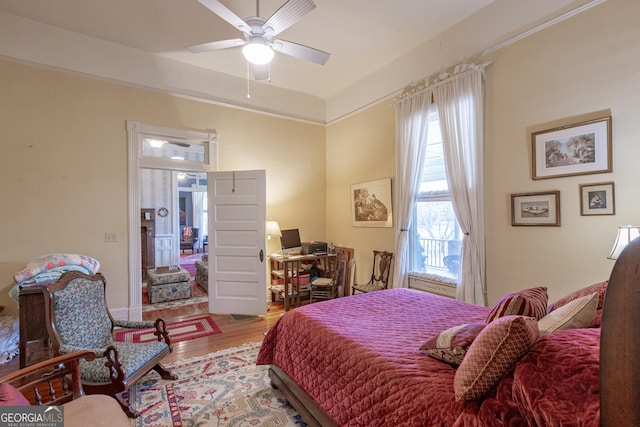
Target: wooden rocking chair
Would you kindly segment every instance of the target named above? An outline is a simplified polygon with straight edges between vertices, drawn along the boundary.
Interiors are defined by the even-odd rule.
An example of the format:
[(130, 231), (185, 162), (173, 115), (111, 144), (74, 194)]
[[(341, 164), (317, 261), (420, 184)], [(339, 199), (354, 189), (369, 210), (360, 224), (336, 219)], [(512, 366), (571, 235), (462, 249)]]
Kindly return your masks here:
[[(133, 418), (139, 416), (127, 400), (122, 397), (122, 393), (152, 369), (159, 373), (163, 379), (172, 380), (178, 378), (160, 364), (160, 360), (172, 351), (171, 345), (165, 323), (161, 318), (153, 322), (135, 322), (115, 320), (111, 317), (106, 303), (105, 292), (106, 283), (103, 274), (88, 275), (77, 271), (64, 273), (56, 283), (45, 286), (45, 306), (48, 329), (52, 347), (61, 355), (79, 351), (92, 351), (96, 357), (93, 361), (83, 360), (79, 363), (82, 385), (86, 394), (106, 394), (116, 398), (127, 415)], [(112, 331), (115, 326), (126, 328), (154, 328), (157, 341), (141, 343), (114, 342)]]

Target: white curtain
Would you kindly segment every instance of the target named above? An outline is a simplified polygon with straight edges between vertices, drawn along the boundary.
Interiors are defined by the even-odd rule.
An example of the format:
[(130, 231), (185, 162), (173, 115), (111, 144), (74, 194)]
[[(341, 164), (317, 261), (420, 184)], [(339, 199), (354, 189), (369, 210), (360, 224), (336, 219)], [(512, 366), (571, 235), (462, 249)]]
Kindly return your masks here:
[(197, 250), (198, 249), (202, 248), (202, 242), (205, 231), (204, 229), (203, 209), (204, 203), (203, 205), (204, 192), (198, 191), (192, 191), (192, 201), (193, 223), (193, 227), (199, 229), (198, 241), (195, 246)]
[(480, 305), (486, 305), (485, 278), (485, 255), (483, 205), (483, 75), (486, 65), (474, 66), (465, 66), (465, 70), (433, 86), (433, 97), (438, 111), (442, 135), (447, 178), (452, 199), (452, 204), (463, 233), (460, 275), (457, 290), (457, 299)]
[(432, 96), (431, 90), (422, 90), (419, 92), (405, 97), (395, 102), (397, 130), (396, 141), (396, 181), (397, 205), (395, 214), (396, 222), (395, 265), (394, 267), (393, 287), (408, 287), (408, 274), (410, 267), (409, 229), (412, 218), (413, 208), (419, 188), (422, 168), (427, 141), (429, 122), (429, 112)]

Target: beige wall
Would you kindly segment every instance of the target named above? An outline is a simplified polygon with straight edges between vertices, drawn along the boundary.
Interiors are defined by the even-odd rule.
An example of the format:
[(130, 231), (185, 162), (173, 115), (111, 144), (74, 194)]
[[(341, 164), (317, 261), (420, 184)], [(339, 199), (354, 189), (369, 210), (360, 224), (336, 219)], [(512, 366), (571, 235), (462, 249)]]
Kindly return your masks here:
[[(322, 238), (325, 234), (325, 127), (180, 98), (150, 91), (4, 61), (0, 61), (0, 116), (2, 120), (0, 127), (0, 191), (3, 199), (0, 208), (0, 304), (7, 306), (7, 312), (15, 314), (17, 306), (7, 295), (13, 274), (33, 258), (47, 253), (62, 252), (87, 254), (99, 260), (108, 283), (108, 302), (112, 310), (128, 306), (127, 179), (127, 120), (167, 127), (201, 130), (216, 130), (219, 138), (219, 170), (267, 169), (267, 215), (279, 221), (282, 228), (299, 227), (303, 238)], [(118, 243), (105, 243), (105, 231), (118, 232)]]
[(374, 249), (394, 252), (395, 238), (395, 228), (386, 228), (352, 227), (351, 218), (350, 185), (360, 182), (392, 177), (392, 196), (395, 197), (395, 111), (390, 99), (379, 103), (349, 118), (340, 121), (327, 127), (327, 240), (338, 246), (355, 248), (356, 270), (356, 283), (366, 283), (371, 276), (372, 253)]
[[(349, 192), (352, 183), (388, 177), (395, 178), (395, 112), (388, 99), (326, 127), (318, 126), (185, 99), (111, 83), (0, 61), (0, 148), (0, 186), (3, 199), (0, 210), (0, 303), (16, 311), (6, 295), (12, 274), (35, 256), (53, 252), (80, 252), (99, 258), (109, 283), (109, 303), (112, 308), (125, 307), (127, 302), (127, 207), (126, 120), (168, 127), (218, 131), (220, 146), (220, 170), (267, 169), (267, 216), (278, 221), (282, 228), (300, 227), (303, 240), (322, 239), (356, 249), (359, 282), (367, 279), (372, 248), (394, 250), (394, 229), (351, 227)], [(578, 287), (608, 278), (613, 262), (607, 259), (618, 225), (640, 224), (640, 204), (637, 200), (639, 146), (637, 124), (640, 113), (640, 26), (636, 25), (640, 4), (634, 0), (611, 0), (492, 54), (486, 85), (486, 210), (488, 302), (493, 303), (504, 293), (535, 285), (547, 285), (552, 300)], [(613, 173), (532, 181), (530, 177), (530, 144), (526, 129), (555, 120), (609, 108), (613, 117)], [(510, 222), (510, 193), (561, 190), (561, 227), (511, 227)], [(612, 181), (616, 183), (616, 216), (582, 217), (579, 210), (579, 184)], [(104, 243), (104, 231), (116, 231), (120, 237), (118, 243)]]
[[(603, 4), (494, 53), (489, 59), (495, 62), (488, 68), (486, 86), (485, 174), (488, 302), (492, 304), (505, 293), (536, 285), (548, 285), (550, 300), (554, 300), (572, 290), (608, 278), (613, 262), (607, 259), (618, 225), (640, 225), (640, 205), (637, 194), (639, 148), (637, 126), (640, 109), (640, 32), (636, 17), (640, 15), (640, 3), (633, 0), (609, 0)], [(361, 267), (372, 247), (392, 249), (394, 235), (389, 230), (352, 228), (346, 212), (349, 183), (394, 175), (394, 110), (387, 100), (327, 128), (327, 210), (328, 239), (356, 248), (360, 279), (366, 279), (366, 274)], [(613, 173), (598, 174), (533, 181), (531, 177), (530, 141), (526, 130), (542, 123), (610, 108), (613, 118)], [(561, 190), (561, 227), (512, 227), (510, 217), (510, 193)], [(616, 216), (581, 216), (579, 206), (579, 184), (615, 181)]]
[[(640, 13), (640, 3), (633, 0), (610, 0), (582, 14), (530, 37), (499, 52), (492, 58), (495, 62), (489, 68), (487, 86), (486, 188), (487, 192), (487, 274), (489, 286), (489, 303), (493, 302), (506, 292), (533, 285), (547, 285), (551, 301), (576, 288), (608, 278), (614, 262), (606, 258), (613, 244), (618, 225), (640, 224), (640, 205), (637, 196), (639, 146), (637, 124), (640, 113), (640, 30), (636, 18)], [(607, 109), (612, 113), (613, 172), (533, 181), (531, 177), (531, 143), (526, 133), (527, 128), (559, 119)], [(561, 227), (511, 227), (510, 222), (510, 193), (560, 190), (561, 210)], [(580, 216), (579, 184), (615, 181), (616, 214), (612, 216)]]

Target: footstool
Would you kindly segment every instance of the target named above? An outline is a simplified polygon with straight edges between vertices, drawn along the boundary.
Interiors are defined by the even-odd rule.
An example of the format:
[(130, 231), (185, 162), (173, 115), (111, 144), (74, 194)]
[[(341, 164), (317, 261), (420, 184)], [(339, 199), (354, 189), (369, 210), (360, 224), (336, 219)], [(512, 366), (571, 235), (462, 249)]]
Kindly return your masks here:
[(150, 303), (164, 302), (174, 300), (190, 298), (191, 296), (190, 274), (187, 270), (180, 267), (179, 269), (171, 270), (164, 268), (150, 269), (147, 273), (148, 279), (147, 290)]
[(197, 260), (195, 263), (196, 271), (195, 278), (195, 282), (208, 291), (208, 254), (205, 254), (202, 256), (202, 260)]

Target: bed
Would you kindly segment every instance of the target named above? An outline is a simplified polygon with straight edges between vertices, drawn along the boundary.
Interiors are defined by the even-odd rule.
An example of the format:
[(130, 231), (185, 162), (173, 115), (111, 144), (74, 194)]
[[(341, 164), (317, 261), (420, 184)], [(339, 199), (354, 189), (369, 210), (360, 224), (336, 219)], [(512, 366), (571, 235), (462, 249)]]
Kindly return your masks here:
[[(495, 310), (408, 289), (391, 289), (308, 305), (287, 313), (267, 332), (256, 363), (270, 366), (269, 373), (273, 386), (279, 389), (309, 425), (330, 426), (483, 426), (547, 426), (640, 425), (640, 362), (639, 358), (640, 328), (634, 327), (640, 320), (640, 240), (630, 244), (617, 261), (608, 282), (599, 283), (600, 294), (579, 295), (581, 300), (590, 300), (580, 311), (590, 316), (585, 326), (564, 328), (541, 334), (543, 318), (563, 310), (551, 303), (539, 317), (506, 315), (487, 321)], [(487, 370), (468, 376), (477, 366), (471, 362), (488, 342), (488, 324), (525, 332), (517, 340), (528, 339), (526, 347), (520, 345), (514, 359), (490, 381)], [(479, 324), (483, 327), (470, 342), (459, 366), (426, 354), (424, 345), (451, 328)], [(479, 384), (486, 389), (467, 394)], [(492, 364), (499, 358), (495, 353), (489, 357)], [(577, 301), (577, 295), (567, 301)]]

